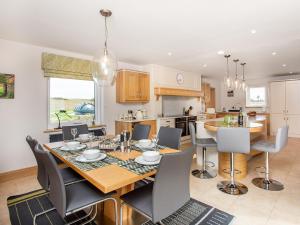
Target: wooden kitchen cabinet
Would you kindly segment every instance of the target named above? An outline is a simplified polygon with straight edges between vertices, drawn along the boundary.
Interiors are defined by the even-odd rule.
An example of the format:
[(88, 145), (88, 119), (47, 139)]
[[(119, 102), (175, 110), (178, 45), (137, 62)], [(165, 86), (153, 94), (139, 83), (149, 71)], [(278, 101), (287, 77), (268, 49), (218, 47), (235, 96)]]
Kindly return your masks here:
[(210, 88), (210, 84), (206, 83), (202, 83), (202, 88), (204, 95), (204, 100), (206, 104), (210, 102), (211, 93)]
[(149, 102), (150, 96), (150, 78), (148, 73), (138, 71), (126, 70), (120, 70), (117, 75), (116, 84), (116, 101), (119, 103), (144, 103)]

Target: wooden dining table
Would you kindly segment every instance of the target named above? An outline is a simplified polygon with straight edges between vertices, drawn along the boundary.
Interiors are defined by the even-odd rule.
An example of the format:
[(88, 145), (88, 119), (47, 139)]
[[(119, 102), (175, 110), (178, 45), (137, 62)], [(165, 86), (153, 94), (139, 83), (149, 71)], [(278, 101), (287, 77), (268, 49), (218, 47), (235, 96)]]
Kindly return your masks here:
[[(107, 193), (115, 191), (115, 194), (112, 196), (117, 199), (118, 205), (118, 215), (120, 212), (120, 207), (121, 203), (120, 196), (134, 189), (134, 183), (141, 180), (153, 175), (156, 173), (156, 168), (150, 171), (143, 174), (139, 174), (121, 166), (115, 163), (105, 165), (99, 168), (95, 168), (88, 170), (83, 169), (78, 166), (74, 162), (71, 158), (65, 157), (56, 150), (57, 149), (65, 144), (64, 142), (56, 142), (52, 143), (47, 143), (43, 145), (48, 150), (55, 156), (59, 159), (64, 162), (65, 165), (71, 168), (79, 174), (103, 193)], [(133, 149), (129, 152), (121, 152), (120, 150), (112, 151), (107, 151), (107, 155), (116, 158), (121, 161), (126, 161), (130, 159), (134, 159), (142, 154), (142, 152), (136, 149), (137, 150)], [(114, 224), (114, 213), (113, 202), (107, 201), (102, 205), (101, 209), (101, 213), (109, 224)], [(131, 213), (131, 209), (123, 205), (123, 219), (124, 225), (129, 224), (127, 223), (130, 219)], [(161, 154), (174, 153), (179, 151), (177, 150), (168, 148), (164, 148), (159, 150)], [(93, 146), (98, 147), (98, 142), (94, 140), (89, 147)]]

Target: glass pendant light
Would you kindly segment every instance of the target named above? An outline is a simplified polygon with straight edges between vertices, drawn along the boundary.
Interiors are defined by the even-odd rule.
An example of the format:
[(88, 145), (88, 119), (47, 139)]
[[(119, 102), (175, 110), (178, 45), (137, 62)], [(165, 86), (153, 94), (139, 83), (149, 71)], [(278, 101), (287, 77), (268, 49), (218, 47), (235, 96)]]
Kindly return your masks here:
[(228, 61), (230, 56), (231, 55), (227, 54), (223, 56), (226, 58), (227, 62), (227, 70), (226, 77), (224, 79), (224, 85), (226, 89), (231, 89), (232, 87), (232, 81), (229, 74), (229, 61)]
[(91, 70), (94, 81), (100, 86), (107, 86), (112, 85), (115, 79), (115, 76), (117, 68), (117, 59), (116, 57), (107, 47), (108, 32), (107, 25), (107, 18), (111, 16), (112, 14), (111, 10), (106, 9), (102, 9), (101, 8), (100, 13), (105, 19), (105, 38), (104, 49), (99, 53), (101, 54), (95, 57), (94, 57)]
[(242, 68), (243, 72), (243, 75), (241, 87), (243, 91), (246, 91), (247, 85), (246, 86), (245, 76), (244, 71), (245, 73), (245, 67), (246, 63), (241, 63)]
[(235, 59), (232, 61), (234, 61), (236, 65), (236, 69), (235, 72), (236, 74), (234, 82), (234, 88), (235, 90), (239, 90), (240, 89), (240, 85), (241, 85), (239, 80), (238, 77), (237, 68), (237, 64), (239, 61), (239, 59)]

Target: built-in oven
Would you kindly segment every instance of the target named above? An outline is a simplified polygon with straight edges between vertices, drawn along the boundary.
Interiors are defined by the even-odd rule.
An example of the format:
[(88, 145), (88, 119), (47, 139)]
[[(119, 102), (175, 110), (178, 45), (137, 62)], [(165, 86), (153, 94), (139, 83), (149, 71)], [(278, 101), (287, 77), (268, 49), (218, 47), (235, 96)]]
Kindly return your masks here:
[(181, 138), (182, 137), (184, 137), (188, 135), (187, 132), (188, 132), (187, 127), (188, 117), (178, 117), (180, 118), (175, 118), (175, 128), (183, 129), (182, 130)]

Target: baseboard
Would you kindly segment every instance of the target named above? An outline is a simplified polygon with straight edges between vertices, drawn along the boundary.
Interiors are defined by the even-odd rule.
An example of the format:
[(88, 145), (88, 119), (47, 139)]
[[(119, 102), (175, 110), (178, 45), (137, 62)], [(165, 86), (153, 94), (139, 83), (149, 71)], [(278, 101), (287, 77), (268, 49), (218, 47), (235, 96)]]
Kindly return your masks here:
[(37, 166), (31, 166), (33, 167), (29, 167), (17, 170), (5, 172), (4, 173), (0, 173), (0, 183), (3, 182), (9, 181), (15, 179), (28, 176), (36, 175), (37, 171)]

